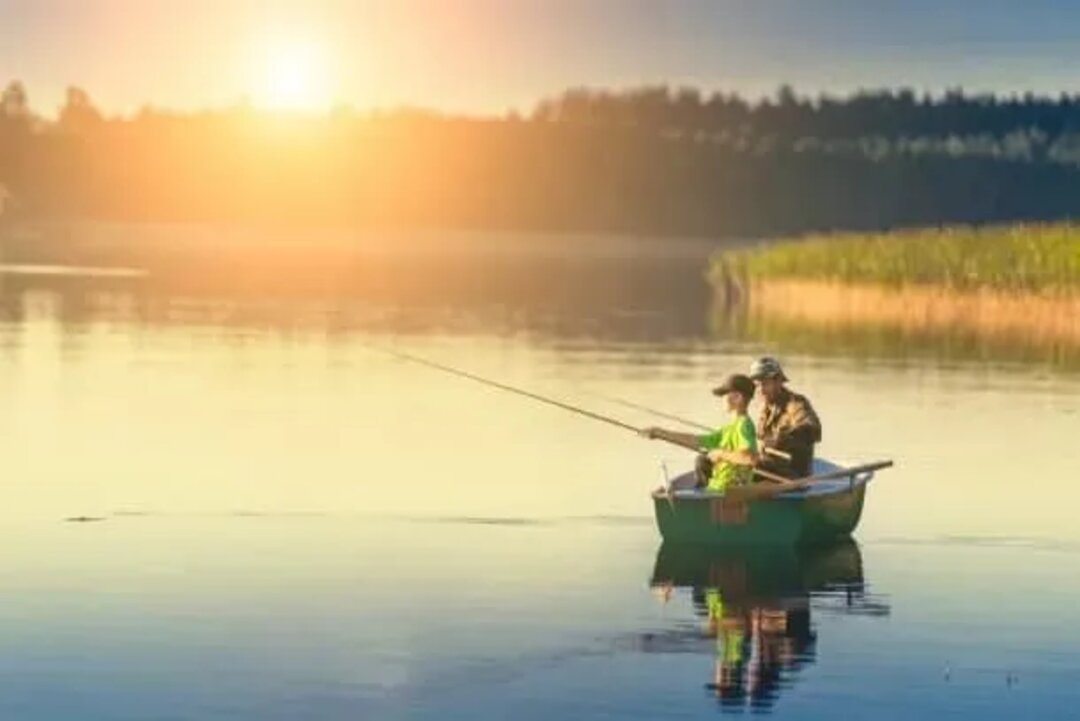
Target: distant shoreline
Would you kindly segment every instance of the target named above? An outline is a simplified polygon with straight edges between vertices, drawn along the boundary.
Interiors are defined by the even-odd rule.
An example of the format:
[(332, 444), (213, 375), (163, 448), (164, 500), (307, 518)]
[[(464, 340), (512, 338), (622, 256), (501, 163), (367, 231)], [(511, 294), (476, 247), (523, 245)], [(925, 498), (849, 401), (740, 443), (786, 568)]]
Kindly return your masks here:
[[(86, 219), (26, 220), (0, 227), (0, 248), (14, 250), (19, 263), (53, 262), (59, 256), (99, 255), (141, 257), (160, 250), (213, 260), (216, 255), (230, 256), (241, 251), (270, 255), (301, 250), (313, 255), (364, 256), (452, 255), (477, 253), (529, 257), (570, 252), (582, 257), (648, 259), (698, 259), (705, 263), (717, 250), (743, 248), (761, 242), (742, 238), (672, 237), (635, 233), (547, 231), (449, 227), (365, 227), (345, 224), (327, 225), (280, 224), (248, 222), (124, 221)], [(10, 256), (0, 255), (0, 260), (10, 260)]]
[(877, 230), (936, 223), (996, 223), (1080, 217), (1080, 95), (1001, 97), (950, 92), (939, 96), (889, 89), (813, 98), (782, 87), (776, 97), (751, 101), (729, 94), (663, 86), (611, 90), (578, 88), (539, 101), (529, 116), (463, 118), (427, 112), (280, 114), (243, 107), (207, 112), (175, 113), (149, 108), (124, 118), (101, 113), (85, 90), (73, 87), (55, 119), (34, 114), (26, 88), (16, 80), (6, 90), (11, 101), (0, 133), (1, 181), (10, 197), (12, 213), (24, 219), (89, 218), (116, 221), (258, 222), (276, 227), (461, 228), (563, 234), (627, 234), (645, 238), (765, 238), (838, 229)]

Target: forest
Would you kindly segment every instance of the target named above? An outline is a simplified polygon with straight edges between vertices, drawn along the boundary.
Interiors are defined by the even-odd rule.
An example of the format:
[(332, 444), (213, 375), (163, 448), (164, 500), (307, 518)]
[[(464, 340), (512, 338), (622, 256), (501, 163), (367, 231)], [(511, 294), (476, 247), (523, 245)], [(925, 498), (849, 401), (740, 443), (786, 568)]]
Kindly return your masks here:
[(454, 116), (418, 109), (362, 112), (342, 107), (322, 115), (269, 113), (247, 106), (182, 114), (149, 107), (127, 116), (111, 116), (97, 108), (87, 92), (72, 86), (55, 118), (34, 113), (28, 88), (12, 80), (0, 96), (0, 178), (10, 219), (233, 223), (481, 229), (724, 238), (749, 238), (843, 230), (885, 230), (897, 227), (1065, 219), (1080, 214), (1080, 94), (1054, 97), (973, 95), (958, 89), (937, 95), (887, 89), (810, 97), (783, 86), (773, 96), (754, 100), (689, 88), (647, 87), (618, 90), (574, 89), (539, 101), (531, 111), (486, 117)]

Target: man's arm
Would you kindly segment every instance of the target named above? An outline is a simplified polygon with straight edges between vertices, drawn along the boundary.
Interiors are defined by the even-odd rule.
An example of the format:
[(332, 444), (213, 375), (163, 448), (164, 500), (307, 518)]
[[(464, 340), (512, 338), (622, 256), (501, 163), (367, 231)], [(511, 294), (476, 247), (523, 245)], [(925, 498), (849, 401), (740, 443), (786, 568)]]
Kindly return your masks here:
[(779, 434), (769, 448), (790, 455), (794, 451), (811, 447), (821, 439), (820, 429), (809, 426), (800, 426)]
[(814, 445), (822, 438), (820, 422), (811, 405), (803, 397), (796, 397), (791, 399), (784, 409), (773, 436), (769, 441), (769, 447), (780, 451), (789, 457), (782, 465), (787, 469), (780, 472), (786, 475), (791, 474), (798, 476), (809, 474), (812, 470), (811, 460), (814, 454)]
[(783, 424), (785, 431), (773, 446), (785, 450), (787, 445), (792, 442), (797, 445), (804, 446), (820, 442), (822, 437), (822, 429), (820, 421), (810, 402), (801, 396), (790, 401), (785, 411), (785, 416)]

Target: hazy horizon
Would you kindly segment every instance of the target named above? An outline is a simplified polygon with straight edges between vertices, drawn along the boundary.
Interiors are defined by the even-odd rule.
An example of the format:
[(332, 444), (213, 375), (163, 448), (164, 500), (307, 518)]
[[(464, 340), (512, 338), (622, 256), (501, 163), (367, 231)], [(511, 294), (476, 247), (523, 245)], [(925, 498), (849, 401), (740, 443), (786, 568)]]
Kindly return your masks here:
[(530, 110), (538, 100), (576, 86), (623, 88), (654, 84), (687, 85), (759, 98), (788, 83), (804, 94), (847, 93), (861, 88), (910, 87), (922, 94), (960, 86), (971, 92), (1056, 94), (1080, 89), (1075, 80), (1080, 51), (1070, 36), (1080, 17), (1080, 6), (1045, 0), (1018, 5), (1004, 2), (880, 2), (871, 7), (846, 0), (826, 0), (812, 5), (789, 0), (761, 3), (695, 1), (672, 4), (629, 1), (515, 3), (475, 0), (451, 10), (430, 0), (307, 3), (197, 0), (185, 5), (108, 0), (94, 3), (14, 0), (0, 7), (8, 42), (0, 46), (0, 67), (28, 88), (34, 112), (53, 116), (68, 85), (83, 87), (106, 114), (129, 114), (146, 105), (181, 112), (232, 107), (248, 102), (259, 108), (321, 110), (344, 105), (360, 110), (417, 106), (451, 114), (490, 115)]

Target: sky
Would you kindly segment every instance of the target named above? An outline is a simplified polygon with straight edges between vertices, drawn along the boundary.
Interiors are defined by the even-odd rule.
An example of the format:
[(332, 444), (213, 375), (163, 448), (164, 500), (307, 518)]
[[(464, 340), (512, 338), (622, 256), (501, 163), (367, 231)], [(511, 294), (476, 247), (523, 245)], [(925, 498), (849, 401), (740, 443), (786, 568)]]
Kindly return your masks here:
[(511, 109), (528, 112), (540, 98), (577, 86), (621, 88), (661, 82), (761, 96), (788, 82), (799, 91), (843, 93), (862, 87), (907, 87), (935, 92), (958, 86), (977, 91), (1055, 93), (1080, 90), (1080, 2), (1033, 0), (498, 0), (0, 0), (0, 82), (17, 79), (26, 84), (34, 110), (54, 115), (68, 85), (81, 86), (107, 114), (128, 114), (146, 105), (177, 110), (228, 107), (247, 101), (258, 106), (309, 109), (346, 105), (359, 109), (418, 106), (456, 113), (500, 114)]

